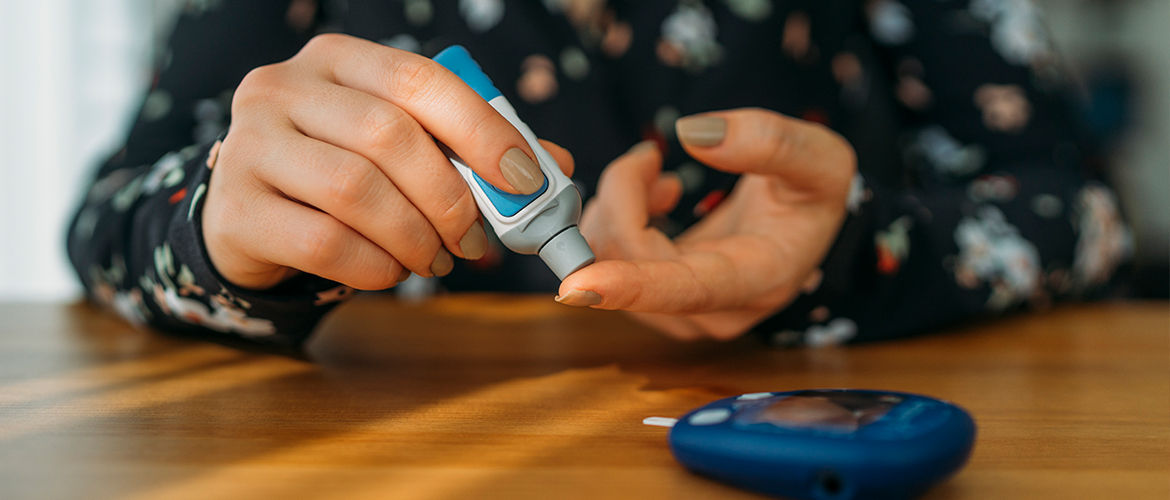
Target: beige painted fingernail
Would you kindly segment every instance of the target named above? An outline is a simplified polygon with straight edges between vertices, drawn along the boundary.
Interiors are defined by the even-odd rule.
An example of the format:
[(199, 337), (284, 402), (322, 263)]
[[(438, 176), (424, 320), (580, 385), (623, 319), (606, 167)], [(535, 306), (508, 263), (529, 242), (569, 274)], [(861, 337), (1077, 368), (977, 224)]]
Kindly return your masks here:
[(538, 165), (519, 148), (512, 148), (500, 159), (500, 168), (504, 177), (512, 187), (522, 194), (531, 194), (537, 191), (544, 184), (545, 178)]
[(404, 268), (397, 279), (397, 283), (401, 283), (405, 281), (411, 277), (412, 273), (409, 269)]
[(707, 147), (715, 146), (721, 143), (726, 133), (727, 122), (723, 117), (698, 115), (682, 118), (676, 121), (676, 130), (679, 140), (688, 145)]
[(448, 274), (453, 270), (454, 262), (452, 255), (447, 250), (440, 248), (433, 261), (430, 267), (431, 272), (436, 276), (444, 276)]
[(486, 252), (488, 244), (486, 234), (482, 226), (479, 222), (474, 222), (458, 244), (465, 259), (475, 260), (483, 257)]
[(596, 305), (602, 302), (602, 298), (597, 292), (586, 290), (572, 290), (565, 294), (554, 298), (558, 302), (567, 305), (581, 307)]
[(632, 147), (627, 151), (627, 154), (634, 154), (641, 153), (647, 150), (657, 148), (657, 143), (652, 140), (645, 140), (638, 143)]

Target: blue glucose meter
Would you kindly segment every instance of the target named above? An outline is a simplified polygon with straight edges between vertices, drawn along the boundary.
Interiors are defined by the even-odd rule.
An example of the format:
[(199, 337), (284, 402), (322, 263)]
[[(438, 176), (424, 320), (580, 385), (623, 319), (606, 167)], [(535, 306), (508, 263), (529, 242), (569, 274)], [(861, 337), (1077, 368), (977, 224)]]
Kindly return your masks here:
[(881, 391), (838, 389), (746, 394), (713, 402), (676, 419), (646, 419), (646, 424), (670, 426), (669, 443), (677, 461), (694, 472), (750, 489), (794, 499), (825, 500), (856, 499), (907, 499), (916, 497), (962, 468), (972, 451), (976, 429), (970, 414), (953, 404), (920, 395)]

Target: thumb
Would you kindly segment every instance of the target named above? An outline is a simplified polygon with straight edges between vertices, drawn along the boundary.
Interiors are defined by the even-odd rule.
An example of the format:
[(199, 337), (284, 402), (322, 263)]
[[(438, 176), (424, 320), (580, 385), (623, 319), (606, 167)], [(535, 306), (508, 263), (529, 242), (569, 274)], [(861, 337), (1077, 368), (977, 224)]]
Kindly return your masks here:
[(687, 153), (697, 160), (714, 168), (733, 173), (751, 173), (780, 176), (793, 187), (810, 190), (847, 183), (852, 176), (856, 163), (854, 150), (844, 138), (822, 125), (785, 116), (772, 111), (756, 108), (739, 109), (698, 114), (679, 119), (676, 123), (677, 135)]
[(537, 139), (541, 145), (554, 159), (566, 177), (572, 177), (575, 170), (575, 162), (573, 156), (569, 151), (557, 144), (547, 140), (541, 139)]

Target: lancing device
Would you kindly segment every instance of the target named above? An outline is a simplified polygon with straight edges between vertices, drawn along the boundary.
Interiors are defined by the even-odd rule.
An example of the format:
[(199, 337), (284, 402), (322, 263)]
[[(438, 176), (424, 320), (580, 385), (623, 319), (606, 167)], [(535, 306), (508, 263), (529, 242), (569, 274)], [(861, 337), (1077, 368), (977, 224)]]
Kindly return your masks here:
[(520, 120), (512, 106), (484, 73), (465, 48), (456, 44), (441, 52), (433, 59), (458, 76), (482, 97), (521, 133), (535, 154), (546, 181), (535, 193), (528, 195), (511, 194), (498, 189), (482, 179), (451, 149), (440, 143), (440, 147), (467, 182), (482, 213), (502, 242), (512, 251), (523, 254), (538, 254), (560, 280), (595, 261), (594, 254), (577, 227), (581, 213), (581, 197), (572, 181), (564, 175), (551, 155), (543, 149), (531, 129)]

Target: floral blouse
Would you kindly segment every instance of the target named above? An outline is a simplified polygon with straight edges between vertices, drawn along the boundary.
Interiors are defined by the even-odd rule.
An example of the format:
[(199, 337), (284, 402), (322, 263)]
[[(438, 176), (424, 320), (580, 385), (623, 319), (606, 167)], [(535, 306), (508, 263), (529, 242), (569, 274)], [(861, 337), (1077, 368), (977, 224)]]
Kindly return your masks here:
[[(676, 235), (718, 206), (737, 179), (688, 159), (673, 134), (675, 118), (699, 112), (753, 106), (825, 124), (845, 136), (858, 152), (859, 168), (848, 202), (849, 216), (821, 267), (822, 281), (754, 330), (772, 345), (823, 345), (910, 335), (966, 320), (1093, 294), (1131, 254), (1132, 240), (1112, 191), (1098, 180), (1102, 163), (1079, 123), (1070, 86), (1034, 8), (1024, 0), (195, 0), (186, 4), (124, 146), (100, 168), (68, 231), (68, 254), (92, 299), (134, 322), (177, 333), (235, 337), (295, 346), (309, 335), (320, 318), (354, 290), (307, 274), (265, 291), (242, 290), (218, 276), (203, 245), (200, 214), (219, 139), (230, 124), (232, 91), (250, 69), (290, 58), (316, 32), (342, 32), (429, 56), (452, 44), (466, 45), (535, 133), (567, 148), (577, 159), (576, 184), (587, 199), (605, 165), (641, 139), (654, 139), (667, 151), (666, 168), (683, 179), (684, 197), (662, 229)], [(481, 260), (461, 262), (450, 276), (437, 280), (410, 279), (403, 290), (415, 295), (432, 290), (554, 291), (558, 281), (537, 258), (513, 254), (497, 243)]]

